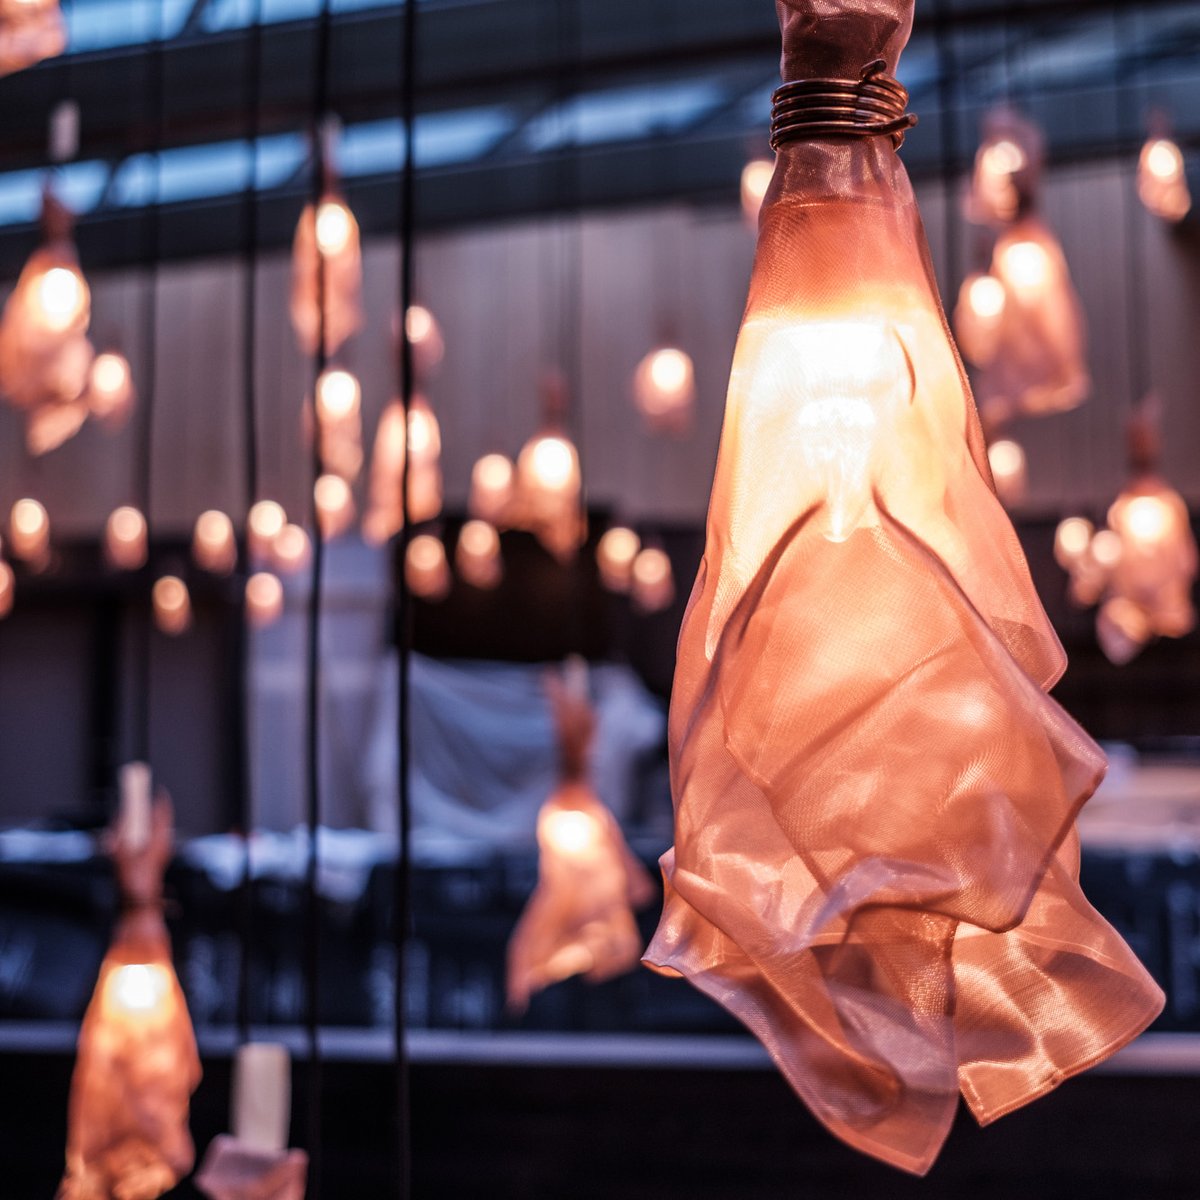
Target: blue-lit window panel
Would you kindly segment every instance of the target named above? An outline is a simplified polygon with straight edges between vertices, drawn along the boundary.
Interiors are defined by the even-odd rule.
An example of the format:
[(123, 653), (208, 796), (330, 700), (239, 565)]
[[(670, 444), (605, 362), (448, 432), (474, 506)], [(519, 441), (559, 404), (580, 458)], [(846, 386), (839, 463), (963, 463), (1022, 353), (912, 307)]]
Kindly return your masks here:
[(24, 170), (0, 174), (0, 225), (25, 224), (36, 220), (40, 212), (42, 190), (46, 174), (39, 170)]
[(309, 155), (309, 141), (303, 134), (289, 133), (264, 137), (258, 140), (255, 168), (255, 186), (260, 189), (274, 188), (284, 184), (300, 170)]
[(68, 53), (78, 53), (154, 41), (161, 37), (172, 38), (180, 32), (192, 5), (192, 0), (76, 0), (64, 7)]
[[(418, 118), (415, 133), (416, 156), (419, 167), (446, 166), (473, 160), (488, 152), (499, 140), (513, 129), (514, 121), (508, 109), (492, 107), (434, 114)], [(350, 125), (343, 132), (337, 145), (336, 160), (340, 173), (347, 177), (383, 174), (400, 170), (404, 159), (404, 129), (398, 118)]]
[(403, 129), (400, 121), (394, 118), (348, 126), (343, 130), (338, 140), (334, 154), (336, 166), (341, 175), (349, 177), (388, 173), (398, 170), (403, 161)]
[(245, 142), (225, 142), (164, 151), (157, 164), (153, 155), (137, 155), (126, 160), (116, 172), (112, 195), (115, 204), (134, 208), (156, 202), (168, 203), (226, 195), (245, 188), (250, 172), (250, 150)]
[(528, 122), (522, 140), (528, 149), (539, 152), (553, 150), (572, 145), (579, 146), (629, 140), (676, 132), (703, 118), (727, 98), (724, 89), (710, 81), (690, 81), (671, 84), (642, 86), (581, 95), (563, 104), (551, 107)]
[(936, 51), (931, 47), (909, 45), (900, 59), (897, 69), (897, 79), (914, 97), (937, 83), (939, 76), (939, 66)]
[(79, 214), (90, 212), (99, 203), (110, 175), (109, 165), (101, 161), (80, 161), (62, 165), (54, 172), (53, 185), (55, 193), (72, 212)]
[(272, 24), (315, 17), (320, 10), (320, 0), (210, 0), (203, 11), (201, 26), (206, 32), (216, 32), (248, 27), (256, 18), (263, 24)]

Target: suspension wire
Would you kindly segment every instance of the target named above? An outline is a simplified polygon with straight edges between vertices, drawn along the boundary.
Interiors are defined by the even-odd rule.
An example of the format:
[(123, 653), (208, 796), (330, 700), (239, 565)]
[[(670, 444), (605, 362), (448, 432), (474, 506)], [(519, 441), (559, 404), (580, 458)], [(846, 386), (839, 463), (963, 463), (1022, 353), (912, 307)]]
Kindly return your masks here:
[[(327, 268), (318, 244), (316, 259), (317, 335), (312, 364), (312, 390), (309, 400), (311, 437), (309, 510), (312, 526), (312, 554), (306, 632), (306, 737), (305, 792), (308, 853), (305, 886), (305, 914), (306, 982), (305, 1023), (308, 1054), (307, 1081), (307, 1148), (310, 1162), (307, 1200), (320, 1200), (322, 1155), (321, 1089), (322, 1065), (319, 1041), (320, 1007), (320, 904), (318, 888), (319, 853), (318, 844), (321, 810), (320, 702), (321, 698), (321, 610), (325, 550), (315, 486), (322, 470), (320, 428), (316, 406), (317, 384), (327, 365)], [(316, 37), (312, 121), (312, 181), (311, 198), (314, 233), (325, 188), (327, 171), (324, 122), (327, 118), (331, 29), (330, 0), (320, 0)]]
[(399, 376), (404, 425), (405, 451), (401, 467), (401, 527), (398, 540), (396, 633), (397, 637), (397, 774), (398, 836), (393, 905), (394, 991), (393, 995), (394, 1081), (396, 1107), (396, 1169), (397, 1196), (402, 1200), (410, 1197), (412, 1166), (410, 1076), (406, 1028), (407, 943), (411, 921), (411, 739), (410, 680), (413, 604), (407, 576), (408, 553), (412, 538), (409, 485), (412, 448), (410, 419), (415, 385), (413, 346), (409, 334), (408, 315), (413, 303), (415, 253), (416, 139), (417, 0), (407, 0), (404, 6), (400, 88), (401, 117), (404, 131), (404, 161), (401, 181), (399, 289)]
[[(161, 0), (156, 8), (157, 28), (153, 42), (147, 49), (145, 94), (147, 142), (146, 157), (152, 168), (147, 171), (150, 192), (141, 228), (145, 278), (141, 296), (141, 327), (143, 378), (140, 394), (140, 420), (137, 431), (134, 487), (137, 503), (147, 524), (148, 540), (152, 548), (151, 510), (153, 481), (153, 450), (158, 350), (158, 292), (161, 231), (161, 151), (165, 136), (165, 83), (164, 64), (166, 37), (167, 0)], [(133, 759), (151, 762), (152, 605), (147, 601), (137, 625), (133, 649), (135, 686), (133, 690)]]
[(251, 841), (255, 818), (250, 720), (253, 698), (249, 632), (246, 615), (244, 583), (250, 576), (248, 515), (259, 494), (256, 355), (257, 349), (257, 263), (259, 238), (257, 192), (258, 142), (261, 121), (262, 77), (261, 0), (252, 0), (242, 99), (247, 113), (248, 174), (242, 200), (241, 282), (243, 327), (241, 366), (243, 399), (244, 485), (246, 517), (237, 580), (239, 587), (235, 602), (238, 621), (235, 634), (237, 715), (233, 725), (235, 764), (235, 817), (243, 840), (239, 900), (239, 961), (236, 1023), (240, 1042), (249, 1041), (252, 1018), (252, 973), (255, 956), (255, 915), (252, 876)]

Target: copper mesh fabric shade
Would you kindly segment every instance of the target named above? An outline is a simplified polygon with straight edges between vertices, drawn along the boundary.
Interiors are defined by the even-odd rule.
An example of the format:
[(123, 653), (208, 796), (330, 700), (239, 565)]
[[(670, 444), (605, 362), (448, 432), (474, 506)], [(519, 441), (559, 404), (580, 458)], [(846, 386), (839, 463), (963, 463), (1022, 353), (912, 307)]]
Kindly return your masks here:
[(200, 1064), (186, 1003), (171, 963), (170, 945), (161, 910), (162, 875), (171, 854), (171, 814), (168, 802), (159, 801), (153, 810), (149, 840), (140, 848), (121, 836), (114, 850), (125, 911), (116, 931), (83, 1022), (71, 1090), (66, 1172), (58, 1193), (59, 1200), (152, 1200), (173, 1188), (193, 1167), (194, 1149), (188, 1126), (189, 1097), (200, 1081)]
[(66, 42), (65, 27), (58, 0), (0, 0), (0, 76), (15, 72), (45, 59), (62, 53)]
[(316, 351), (322, 325), (322, 308), (326, 355), (332, 355), (362, 327), (361, 295), (362, 275), (359, 227), (351, 211), (335, 190), (329, 188), (317, 207), (310, 204), (305, 207), (298, 222), (293, 242), (292, 281), (289, 308), (291, 321), (299, 344), (304, 353), (311, 355)]
[[(683, 976), (732, 1011), (757, 1035), (813, 1114), (850, 1145), (913, 1173), (928, 1170), (948, 1133), (961, 1092), (984, 1123), (1050, 1089), (1132, 1039), (1160, 1010), (1163, 997), (1135, 957), (1080, 893), (1074, 817), (1105, 771), (1098, 747), (1044, 694), (1064, 670), (1063, 652), (1039, 604), (1013, 531), (992, 490), (980, 427), (940, 306), (911, 186), (888, 138), (802, 140), (783, 144), (764, 205), (750, 294), (734, 360), (702, 562), (681, 632), (669, 727), (676, 841), (662, 861), (668, 896), (646, 963)], [(909, 32), (913, 7), (901, 1), (847, 3), (779, 3), (786, 79), (858, 78), (864, 65), (882, 57), (892, 72)]]

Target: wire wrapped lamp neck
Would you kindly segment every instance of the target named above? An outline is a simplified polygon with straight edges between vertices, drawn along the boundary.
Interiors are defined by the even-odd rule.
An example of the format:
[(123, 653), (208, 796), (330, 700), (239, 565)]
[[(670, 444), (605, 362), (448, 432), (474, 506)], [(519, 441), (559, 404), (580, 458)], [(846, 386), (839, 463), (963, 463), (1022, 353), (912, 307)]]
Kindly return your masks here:
[(827, 78), (804, 79), (785, 83), (773, 93), (770, 141), (773, 150), (787, 142), (832, 136), (866, 137), (889, 136), (897, 149), (902, 145), (907, 130), (917, 123), (917, 116), (905, 112), (909, 93), (895, 78), (887, 73), (884, 59), (876, 59), (864, 67), (858, 80)]

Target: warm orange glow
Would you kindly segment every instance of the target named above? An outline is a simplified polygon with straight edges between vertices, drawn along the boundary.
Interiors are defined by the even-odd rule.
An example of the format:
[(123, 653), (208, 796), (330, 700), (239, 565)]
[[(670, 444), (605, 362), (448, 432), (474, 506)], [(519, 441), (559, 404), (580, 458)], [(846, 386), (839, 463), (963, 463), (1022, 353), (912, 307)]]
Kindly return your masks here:
[[(289, 307), (292, 324), (301, 347), (308, 354), (314, 354), (323, 325), (326, 355), (333, 355), (362, 326), (361, 293), (362, 268), (359, 229), (351, 211), (338, 196), (328, 195), (321, 200), (315, 216), (312, 204), (305, 207), (298, 223), (293, 244), (292, 285)], [(325, 302), (322, 315), (319, 297)]]
[(284, 606), (284, 593), (282, 583), (275, 575), (268, 572), (256, 572), (247, 579), (245, 590), (246, 615), (249, 622), (256, 627), (264, 627), (274, 622), (282, 614)]
[(148, 530), (145, 518), (138, 508), (123, 505), (113, 511), (106, 522), (105, 535), (105, 556), (110, 565), (120, 570), (137, 570), (146, 563), (148, 556)]
[(672, 603), (675, 594), (673, 574), (670, 559), (664, 551), (655, 547), (644, 547), (634, 558), (631, 574), (631, 592), (635, 605), (644, 612), (654, 612), (664, 609)]
[(110, 351), (96, 356), (92, 363), (89, 378), (87, 398), (90, 410), (99, 420), (116, 421), (126, 416), (133, 400), (133, 390), (131, 373), (128, 362), (122, 355)]
[(1046, 284), (1050, 268), (1045, 250), (1034, 241), (1022, 241), (1013, 243), (1006, 247), (998, 264), (1006, 282), (1020, 294), (1028, 295), (1037, 292)]
[(989, 275), (979, 275), (972, 281), (969, 291), (969, 300), (972, 308), (979, 317), (986, 319), (998, 317), (1003, 312), (1005, 301), (1004, 289), (1000, 281)]
[(251, 555), (259, 560), (271, 554), (275, 541), (287, 522), (286, 514), (282, 506), (273, 500), (260, 500), (251, 507), (248, 514), (247, 525)]
[[(381, 544), (403, 527), (403, 515), (401, 482), (407, 450), (403, 404), (395, 399), (383, 410), (377, 428), (371, 470), (368, 510), (363, 523), (363, 538), (374, 544)], [(408, 473), (408, 505), (410, 518), (415, 524), (430, 520), (440, 514), (442, 503), (442, 477), (440, 463), (441, 437), (437, 418), (423, 396), (417, 394), (411, 399), (407, 428), (407, 446), (411, 448), (412, 458)]]
[(742, 170), (740, 191), (742, 210), (747, 222), (752, 226), (756, 225), (763, 200), (774, 173), (775, 163), (773, 159), (753, 159), (746, 163)]
[(461, 529), (456, 549), (455, 563), (461, 577), (470, 585), (484, 589), (496, 587), (500, 581), (503, 569), (500, 553), (500, 540), (498, 532), (491, 524), (479, 519), (474, 519), (465, 523)]
[(1065, 569), (1080, 559), (1088, 551), (1094, 531), (1092, 523), (1083, 517), (1069, 517), (1060, 522), (1056, 529), (1054, 548), (1055, 560)]
[(1115, 567), (1121, 560), (1123, 550), (1120, 535), (1111, 529), (1104, 529), (1097, 532), (1093, 537), (1090, 548), (1091, 556), (1099, 566), (1108, 569)]
[(11, 567), (0, 559), (0, 620), (8, 616), (13, 609), (15, 598), (15, 575)]
[(348, 483), (338, 475), (326, 474), (319, 477), (314, 484), (314, 495), (318, 522), (322, 536), (327, 540), (337, 538), (349, 528), (353, 521), (355, 513), (353, 494)]
[(641, 548), (640, 538), (633, 530), (618, 526), (610, 529), (601, 537), (597, 546), (597, 561), (602, 583), (610, 590), (620, 593), (628, 592), (631, 583), (633, 564)]
[(356, 414), (359, 410), (361, 399), (361, 387), (356, 377), (348, 371), (338, 368), (330, 368), (323, 372), (318, 380), (316, 389), (318, 418), (324, 421), (338, 421)]
[(15, 502), (11, 511), (10, 522), (10, 551), (13, 556), (34, 564), (41, 562), (48, 554), (50, 537), (50, 524), (47, 511), (41, 503), (31, 498), (24, 498)]
[(128, 964), (118, 967), (107, 977), (103, 1001), (105, 1015), (132, 1022), (162, 1020), (173, 998), (171, 974), (163, 965), (153, 964)]
[(316, 222), (316, 241), (320, 253), (325, 256), (337, 256), (346, 250), (355, 231), (356, 224), (348, 208), (341, 201), (325, 200), (318, 207)]
[(1010, 175), (1022, 169), (1026, 163), (1025, 153), (1014, 141), (1002, 139), (983, 148), (981, 152), (981, 165), (982, 169), (996, 175)]
[(498, 453), (486, 454), (476, 461), (472, 468), (468, 506), (472, 515), (495, 525), (505, 523), (512, 503), (514, 490), (514, 465), (508, 457)]
[(564, 439), (557, 437), (542, 437), (534, 443), (530, 454), (529, 465), (531, 476), (539, 487), (549, 490), (561, 490), (571, 485), (575, 464), (574, 448)]
[(1023, 448), (1015, 441), (1003, 439), (995, 442), (988, 448), (988, 458), (998, 496), (1006, 505), (1016, 503), (1023, 499), (1026, 487), (1026, 457)]
[(303, 528), (295, 524), (286, 524), (274, 539), (272, 547), (272, 556), (276, 569), (285, 574), (293, 574), (305, 568), (311, 560), (311, 543), (307, 533)]
[(663, 347), (652, 352), (641, 361), (634, 375), (634, 399), (639, 410), (653, 428), (681, 432), (689, 423), (695, 398), (694, 368), (691, 358), (683, 351), (674, 347)]
[(1157, 216), (1174, 223), (1182, 220), (1192, 208), (1192, 201), (1187, 181), (1183, 155), (1177, 144), (1167, 137), (1151, 138), (1143, 147), (1139, 159), (1137, 183), (1139, 196), (1146, 208)]
[(420, 305), (413, 305), (408, 310), (406, 318), (406, 333), (412, 348), (414, 370), (418, 381), (425, 380), (442, 361), (444, 354), (444, 343), (439, 325), (430, 310)]
[(89, 291), (79, 271), (59, 266), (48, 269), (39, 279), (35, 291), (37, 309), (40, 319), (47, 329), (55, 333), (62, 333), (83, 319), (89, 308)]
[(551, 848), (565, 855), (577, 856), (596, 850), (602, 835), (601, 826), (593, 817), (582, 811), (560, 809), (546, 813), (540, 820), (544, 825), (543, 833), (546, 841)]
[(168, 575), (160, 578), (156, 581), (152, 590), (152, 598), (155, 622), (162, 633), (174, 636), (181, 635), (190, 628), (192, 617), (190, 597), (186, 584), (179, 577)]
[(202, 569), (221, 575), (229, 575), (236, 566), (238, 549), (233, 523), (227, 514), (218, 510), (209, 510), (200, 514), (195, 523), (192, 544), (192, 553), (195, 561)]
[(532, 531), (549, 551), (559, 557), (566, 557), (575, 552), (583, 537), (584, 529), (580, 510), (581, 478), (578, 454), (573, 444), (563, 434), (547, 432), (537, 435), (528, 441), (519, 454), (516, 466), (516, 492), (512, 522)]
[(413, 594), (425, 600), (434, 601), (444, 598), (450, 589), (451, 579), (444, 546), (440, 538), (430, 534), (420, 534), (412, 539), (408, 548), (406, 563), (406, 579)]

